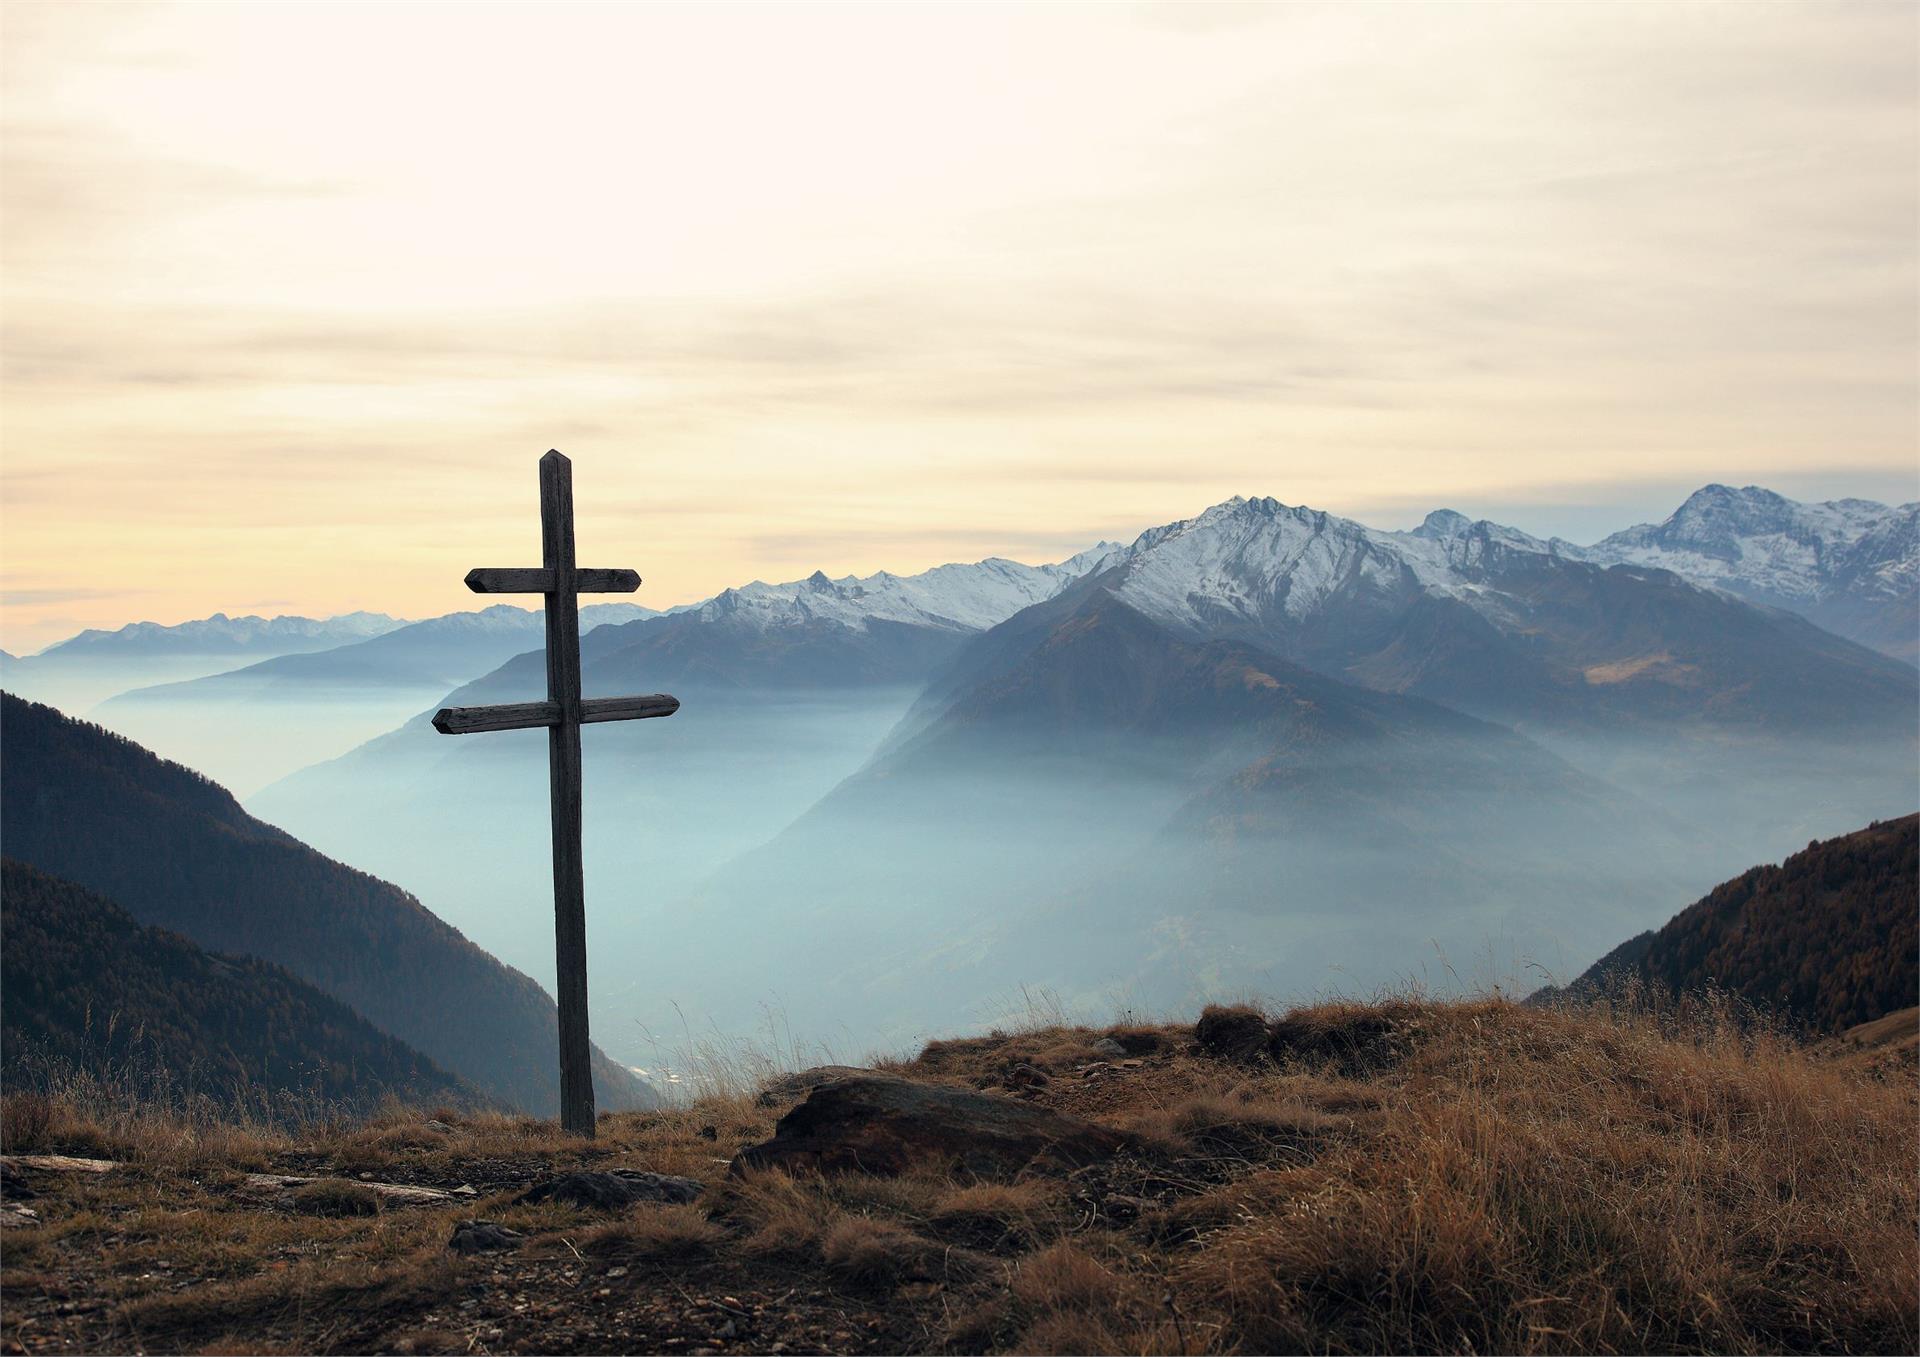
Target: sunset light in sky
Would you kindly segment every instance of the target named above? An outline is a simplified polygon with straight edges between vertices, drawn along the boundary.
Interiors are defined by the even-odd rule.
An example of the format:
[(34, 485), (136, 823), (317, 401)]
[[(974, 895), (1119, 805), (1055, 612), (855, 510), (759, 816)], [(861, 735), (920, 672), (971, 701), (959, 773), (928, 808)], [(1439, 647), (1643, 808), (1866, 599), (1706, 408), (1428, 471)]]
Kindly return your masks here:
[(768, 6), (9, 5), (4, 8), (0, 644), (19, 654), (86, 627), (240, 612), (425, 616), (478, 604), (459, 583), (468, 566), (534, 559), (534, 460), (550, 446), (574, 459), (583, 562), (640, 569), (639, 602), (662, 608), (753, 579), (900, 571), (993, 555), (1046, 561), (1248, 493), (1402, 528), (1441, 505), (1584, 541), (1664, 513), (1702, 482), (1759, 483), (1798, 497), (1916, 498), (1917, 8), (1907, 4)]

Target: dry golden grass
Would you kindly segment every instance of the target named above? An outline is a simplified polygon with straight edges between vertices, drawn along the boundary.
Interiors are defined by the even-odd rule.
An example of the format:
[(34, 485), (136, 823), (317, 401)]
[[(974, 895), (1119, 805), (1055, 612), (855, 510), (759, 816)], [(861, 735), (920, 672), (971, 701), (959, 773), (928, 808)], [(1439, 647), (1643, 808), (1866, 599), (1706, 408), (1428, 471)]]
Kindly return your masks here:
[(868, 1284), (893, 1282), (924, 1273), (937, 1249), (928, 1240), (897, 1224), (873, 1217), (845, 1215), (823, 1234), (820, 1244), (820, 1256), (830, 1269), (852, 1280)]
[(726, 1232), (696, 1205), (668, 1205), (639, 1206), (621, 1219), (586, 1230), (576, 1241), (582, 1252), (601, 1257), (682, 1262), (707, 1257), (726, 1239)]
[[(644, 1350), (671, 1330), (628, 1317), (594, 1330), (593, 1307), (657, 1302), (685, 1322), (687, 1296), (725, 1296), (713, 1319), (762, 1324), (731, 1341), (756, 1348), (1145, 1353), (1369, 1352), (1910, 1351), (1920, 1345), (1920, 1211), (1913, 1065), (1864, 1062), (1845, 1044), (1808, 1048), (1709, 1006), (1576, 1011), (1402, 1001), (1382, 1005), (1328, 1004), (1267, 1017), (1267, 1041), (1231, 1060), (1202, 1049), (1191, 1027), (1043, 1028), (941, 1043), (891, 1068), (907, 1077), (999, 1088), (1137, 1133), (1142, 1150), (1078, 1172), (961, 1182), (929, 1170), (895, 1178), (724, 1172), (732, 1152), (769, 1134), (783, 1107), (759, 1108), (745, 1083), (682, 1110), (606, 1117), (591, 1146), (529, 1118), (388, 1109), (370, 1121), (290, 1133), (8, 1097), (1, 1126), (8, 1147), (129, 1159), (134, 1168), (60, 1185), (39, 1226), (7, 1230), (4, 1280), (9, 1298), (87, 1294), (106, 1306), (91, 1345), (214, 1350), (541, 1350), (563, 1324), (569, 1350)], [(516, 1206), (515, 1191), (483, 1175), (580, 1167), (639, 1167), (701, 1178), (710, 1185), (694, 1206), (639, 1206), (610, 1220), (554, 1203)], [(356, 1180), (365, 1171), (407, 1182), (483, 1182), (479, 1198), (446, 1208), (382, 1204)], [(452, 1219), (475, 1214), (528, 1234), (523, 1250), (462, 1261), (444, 1251)], [(270, 1160), (324, 1180), (265, 1204), (232, 1190), (239, 1174)], [(587, 1281), (617, 1265), (656, 1280), (637, 1290)], [(807, 1294), (822, 1296), (819, 1328), (789, 1317)], [(1131, 1064), (1094, 1048), (1103, 1035), (1122, 1043)], [(8, 1315), (5, 1338), (33, 1338)]]

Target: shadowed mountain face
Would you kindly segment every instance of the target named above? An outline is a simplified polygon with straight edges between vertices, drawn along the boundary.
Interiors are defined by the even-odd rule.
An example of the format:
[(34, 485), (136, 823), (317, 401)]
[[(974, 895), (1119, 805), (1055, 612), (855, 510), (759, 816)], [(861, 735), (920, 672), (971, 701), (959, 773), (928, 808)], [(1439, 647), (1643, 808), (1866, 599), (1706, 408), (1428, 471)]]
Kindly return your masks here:
[(270, 1113), (290, 1098), (294, 1110), (370, 1112), (382, 1101), (484, 1103), (478, 1091), (285, 969), (257, 959), (209, 954), (178, 933), (145, 926), (106, 898), (7, 858), (0, 870), (6, 946), (0, 957), (4, 1077), (11, 1088), (32, 1087), (39, 1078), (80, 1070), (115, 1086), (210, 1098), (226, 1106)]
[[(1419, 700), (1372, 692), (1319, 675), (1237, 641), (1188, 642), (1099, 587), (1023, 614), (978, 640), (875, 760), (765, 848), (743, 858), (694, 898), (712, 946), (690, 952), (670, 995), (692, 1012), (726, 1012), (772, 992), (796, 1028), (884, 1033), (895, 1040), (997, 1015), (980, 1007), (1018, 982), (1046, 987), (1076, 1000), (1169, 1004), (1253, 984), (1298, 990), (1335, 979), (1379, 984), (1414, 966), (1417, 945), (1381, 948), (1381, 936), (1437, 940), (1462, 959), (1496, 939), (1535, 955), (1556, 943), (1588, 947), (1677, 891), (1683, 842), (1659, 816), (1512, 732)], [(1607, 846), (1631, 838), (1640, 855), (1624, 868)]]
[[(6, 795), (0, 803), (0, 830), (9, 856), (105, 895), (141, 921), (183, 934), (204, 948), (275, 962), (502, 1101), (549, 1114), (557, 1105), (556, 1020), (553, 1002), (532, 980), (496, 961), (396, 887), (322, 856), (287, 834), (246, 814), (221, 787), (184, 768), (161, 760), (129, 741), (9, 695), (0, 695), (0, 736), (6, 750)], [(652, 1095), (624, 1069), (597, 1056), (594, 1079), (604, 1106), (644, 1106)]]
[(1820, 1032), (1836, 1033), (1916, 1005), (1920, 993), (1920, 816), (1911, 815), (1808, 846), (1778, 865), (1756, 867), (1722, 884), (1660, 928), (1630, 938), (1596, 963), (1564, 990), (1542, 990), (1535, 1000), (1598, 998), (1630, 979), (1678, 994), (1714, 988)]

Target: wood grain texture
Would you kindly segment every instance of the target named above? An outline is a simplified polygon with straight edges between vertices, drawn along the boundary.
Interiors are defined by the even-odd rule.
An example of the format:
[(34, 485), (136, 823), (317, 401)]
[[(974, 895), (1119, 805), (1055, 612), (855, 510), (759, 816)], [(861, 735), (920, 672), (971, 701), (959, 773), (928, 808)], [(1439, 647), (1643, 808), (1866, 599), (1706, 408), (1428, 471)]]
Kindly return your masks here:
[(667, 694), (650, 694), (582, 700), (580, 721), (586, 724), (664, 717), (673, 715), (680, 707), (679, 699)]
[[(545, 568), (483, 568), (472, 569), (465, 578), (466, 585), (472, 592), (489, 594), (508, 593), (529, 594), (554, 592), (554, 574)], [(574, 593), (633, 593), (643, 582), (637, 572), (626, 568), (577, 568), (573, 573)]]
[[(559, 719), (560, 707), (552, 701), (474, 707), (442, 708), (432, 719), (433, 727), (442, 734), (463, 734), (553, 726)], [(663, 717), (673, 715), (679, 708), (679, 700), (665, 693), (582, 700), (580, 720), (585, 724)]]
[(478, 593), (546, 593), (553, 589), (552, 573), (541, 568), (482, 568), (470, 570), (463, 581), (471, 591)]
[(432, 718), (433, 727), (440, 733), (453, 735), (552, 726), (559, 718), (559, 706), (551, 702), (533, 702), (471, 707), (443, 708)]
[[(582, 839), (580, 719), (581, 715), (578, 601), (574, 590), (562, 588), (545, 595), (546, 658), (549, 702), (558, 706), (557, 720), (548, 728), (555, 912), (556, 968), (562, 1128), (591, 1139), (596, 1122), (588, 1022), (588, 992)], [(556, 582), (572, 580), (576, 561), (570, 460), (551, 449), (539, 463), (544, 568)]]

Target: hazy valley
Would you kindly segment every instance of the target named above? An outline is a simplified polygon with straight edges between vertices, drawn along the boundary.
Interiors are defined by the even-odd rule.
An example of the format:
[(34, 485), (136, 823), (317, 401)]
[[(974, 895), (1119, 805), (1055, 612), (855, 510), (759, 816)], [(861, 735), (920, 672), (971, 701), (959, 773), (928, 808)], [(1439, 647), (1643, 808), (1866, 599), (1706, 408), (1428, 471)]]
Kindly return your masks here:
[[(985, 1023), (1040, 990), (1077, 1012), (1174, 1011), (1221, 995), (1359, 993), (1411, 978), (1442, 986), (1567, 976), (1723, 878), (1809, 840), (1912, 809), (1919, 684), (1895, 616), (1914, 607), (1917, 506), (1798, 505), (1763, 491), (1707, 487), (1668, 519), (1582, 547), (1439, 511), (1411, 532), (1387, 532), (1269, 499), (1237, 500), (1045, 568), (995, 560), (923, 573), (747, 585), (663, 616), (622, 604), (583, 610), (583, 686), (589, 697), (667, 690), (683, 702), (674, 719), (587, 731), (586, 834), (594, 1035), (619, 1061), (655, 1069), (688, 1034), (777, 1034), (807, 1049), (860, 1050)], [(78, 648), (108, 648), (130, 686), (84, 713), (246, 793), (247, 809), (324, 853), (403, 887), (486, 952), (551, 985), (544, 739), (536, 732), (442, 738), (426, 722), (434, 707), (537, 699), (544, 687), (537, 613), (500, 608), (412, 623), (344, 623), (378, 633), (317, 650), (308, 628), (249, 627), (247, 645), (291, 648), (186, 681), (140, 682), (195, 639), (129, 628)], [(71, 644), (9, 666), (49, 667)]]

